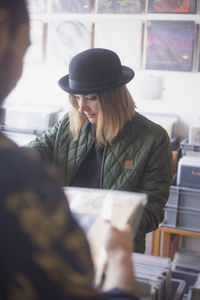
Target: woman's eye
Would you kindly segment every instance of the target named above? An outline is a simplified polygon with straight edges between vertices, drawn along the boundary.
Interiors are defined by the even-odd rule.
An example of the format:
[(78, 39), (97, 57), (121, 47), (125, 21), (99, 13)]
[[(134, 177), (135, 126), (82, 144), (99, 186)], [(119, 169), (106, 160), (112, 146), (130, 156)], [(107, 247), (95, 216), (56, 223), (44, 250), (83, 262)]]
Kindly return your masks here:
[(97, 97), (95, 96), (91, 97), (87, 97), (87, 100), (94, 101), (92, 100), (97, 100)]
[[(97, 96), (93, 95), (95, 96), (85, 96), (84, 99), (88, 101), (92, 101), (97, 100)], [(75, 100), (77, 100), (77, 101), (81, 99), (81, 97), (77, 95), (74, 95)]]

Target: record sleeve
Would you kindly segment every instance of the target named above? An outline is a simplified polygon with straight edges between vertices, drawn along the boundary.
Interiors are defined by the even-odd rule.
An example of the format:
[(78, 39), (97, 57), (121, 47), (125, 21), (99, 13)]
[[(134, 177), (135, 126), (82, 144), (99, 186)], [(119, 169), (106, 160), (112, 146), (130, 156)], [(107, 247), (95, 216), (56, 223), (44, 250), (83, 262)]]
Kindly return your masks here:
[(104, 271), (106, 255), (101, 243), (101, 237), (103, 224), (103, 220), (109, 220), (111, 224), (121, 230), (128, 222), (131, 226), (135, 237), (142, 217), (144, 208), (147, 202), (147, 195), (142, 193), (138, 193), (123, 191), (119, 191), (100, 189), (83, 188), (73, 187), (64, 187), (64, 191), (68, 199), (69, 206), (74, 217), (82, 228), (87, 236), (96, 272), (95, 277), (95, 286), (99, 286), (102, 280), (103, 271)]
[(115, 13), (120, 14), (128, 14), (141, 13), (143, 10), (143, 0), (117, 0), (119, 1), (113, 0), (97, 0), (97, 13), (105, 13), (111, 14)]
[(189, 136), (188, 138), (189, 144), (200, 145), (200, 125), (191, 125), (189, 129)]
[(46, 36), (47, 24), (41, 20), (31, 20), (30, 23), (30, 37), (31, 43), (26, 53), (24, 61), (28, 64), (40, 64), (44, 63), (45, 57), (45, 52)]
[(199, 50), (198, 59), (198, 72), (200, 72), (200, 52)]
[(195, 23), (192, 21), (148, 21), (146, 31), (146, 60), (145, 65), (146, 69), (168, 70), (185, 71), (192, 71), (193, 65), (194, 40), (195, 36)]
[(200, 72), (200, 24), (195, 25), (197, 26), (197, 48), (196, 63), (196, 67), (198, 72)]
[(58, 21), (57, 20), (50, 23), (49, 33), (48, 54), (48, 63), (53, 64), (60, 65), (68, 67), (69, 63), (73, 56), (74, 56), (80, 52), (92, 47), (92, 22), (86, 21), (82, 22), (74, 20)]
[(191, 188), (200, 189), (200, 159), (197, 155), (197, 157), (193, 156), (183, 156), (183, 157), (179, 159), (177, 175), (177, 185), (179, 186)]
[(52, 0), (52, 12), (55, 13), (90, 13), (92, 9), (92, 0)]
[(30, 14), (31, 13), (42, 13), (46, 12), (46, 10), (47, 0), (27, 0), (27, 6)]
[(148, 3), (148, 12), (151, 13), (190, 13), (188, 14), (196, 13), (197, 5), (197, 0), (149, 0)]
[(191, 166), (183, 165), (181, 167), (180, 174), (180, 178), (179, 185), (185, 187), (193, 188), (198, 189), (200, 189), (200, 167)]

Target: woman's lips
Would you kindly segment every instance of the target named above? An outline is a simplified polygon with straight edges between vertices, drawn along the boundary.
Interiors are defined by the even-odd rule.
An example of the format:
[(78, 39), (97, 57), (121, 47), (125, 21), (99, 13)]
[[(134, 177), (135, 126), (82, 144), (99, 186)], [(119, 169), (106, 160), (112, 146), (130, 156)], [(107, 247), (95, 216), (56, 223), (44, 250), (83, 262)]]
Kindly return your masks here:
[(95, 115), (96, 114), (85, 114), (87, 118), (93, 118)]

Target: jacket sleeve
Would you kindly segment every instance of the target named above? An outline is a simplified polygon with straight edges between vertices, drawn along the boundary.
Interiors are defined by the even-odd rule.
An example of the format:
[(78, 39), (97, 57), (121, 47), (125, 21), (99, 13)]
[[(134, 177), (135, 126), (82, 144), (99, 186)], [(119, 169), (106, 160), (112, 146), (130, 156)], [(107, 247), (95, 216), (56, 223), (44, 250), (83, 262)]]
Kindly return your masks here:
[(37, 138), (26, 145), (25, 147), (28, 148), (30, 152), (35, 152), (39, 153), (42, 159), (46, 161), (51, 162), (53, 161), (53, 155), (56, 150), (57, 145), (57, 141), (61, 132), (61, 128), (64, 122), (66, 121), (67, 115), (65, 115), (64, 118), (57, 122), (53, 127)]
[(148, 201), (144, 211), (144, 213), (141, 224), (140, 229), (146, 233), (150, 232), (154, 230), (158, 227), (160, 222), (162, 222), (164, 214), (163, 211), (165, 205), (168, 199), (170, 186), (172, 178), (172, 155), (169, 137), (165, 130), (160, 130), (155, 136), (153, 146), (148, 158), (147, 163), (144, 169), (139, 187), (140, 191), (146, 193), (148, 196)]

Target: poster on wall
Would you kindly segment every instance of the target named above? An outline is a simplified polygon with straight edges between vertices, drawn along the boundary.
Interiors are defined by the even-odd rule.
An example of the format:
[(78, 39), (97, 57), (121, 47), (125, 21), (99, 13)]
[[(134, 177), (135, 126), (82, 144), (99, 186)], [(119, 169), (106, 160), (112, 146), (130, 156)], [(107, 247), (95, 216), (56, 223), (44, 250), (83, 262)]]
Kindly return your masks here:
[(73, 56), (80, 52), (92, 47), (92, 22), (82, 22), (74, 20), (68, 20), (64, 21), (51, 21), (49, 31), (48, 54), (48, 63), (58, 64), (64, 67), (69, 65), (69, 63)]
[(197, 71), (200, 72), (200, 24), (197, 25), (198, 27), (197, 26), (198, 30), (198, 42), (197, 57)]
[(42, 13), (46, 12), (46, 10), (47, 0), (27, 0), (27, 6), (30, 14), (31, 13)]
[(196, 13), (197, 5), (197, 0), (148, 0), (148, 12), (151, 13), (190, 13), (188, 14)]
[(192, 21), (148, 21), (146, 31), (146, 55), (145, 68), (148, 69), (166, 70), (187, 71), (192, 71), (193, 63), (194, 42), (195, 32), (195, 23)]
[(59, 13), (90, 13), (92, 9), (92, 0), (56, 0), (52, 0), (52, 12)]
[(44, 62), (45, 58), (45, 50), (46, 38), (46, 34), (47, 24), (44, 22), (40, 20), (31, 20), (30, 23), (30, 39), (31, 43), (26, 53), (25, 58), (24, 60), (26, 64), (41, 64)]
[(143, 5), (144, 1), (142, 0), (101, 0), (97, 0), (97, 13), (106, 13), (111, 14), (115, 13), (120, 14), (128, 14), (141, 13), (143, 10)]
[(196, 71), (199, 72), (200, 72), (200, 24), (196, 24), (197, 30), (197, 42), (196, 57)]
[(200, 72), (200, 54), (199, 52), (198, 63), (198, 72)]

